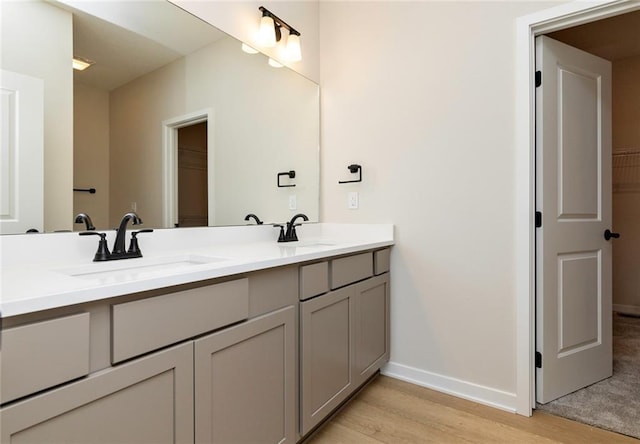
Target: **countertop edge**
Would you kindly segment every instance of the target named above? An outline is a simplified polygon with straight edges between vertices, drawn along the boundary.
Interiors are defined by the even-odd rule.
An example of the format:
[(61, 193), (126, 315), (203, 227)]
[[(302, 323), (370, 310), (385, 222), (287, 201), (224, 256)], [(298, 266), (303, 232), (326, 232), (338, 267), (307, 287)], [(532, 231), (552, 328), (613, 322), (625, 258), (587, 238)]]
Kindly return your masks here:
[(13, 301), (0, 301), (0, 318), (7, 318), (47, 310), (55, 309), (74, 305), (93, 302), (126, 295), (213, 279), (285, 266), (337, 256), (388, 247), (394, 245), (394, 240), (367, 241), (359, 244), (343, 245), (337, 245), (332, 248), (284, 257), (274, 257), (242, 259), (231, 260), (226, 266), (219, 266), (193, 271), (187, 271), (171, 275), (115, 284), (65, 290), (55, 293), (44, 294), (29, 298), (18, 299)]

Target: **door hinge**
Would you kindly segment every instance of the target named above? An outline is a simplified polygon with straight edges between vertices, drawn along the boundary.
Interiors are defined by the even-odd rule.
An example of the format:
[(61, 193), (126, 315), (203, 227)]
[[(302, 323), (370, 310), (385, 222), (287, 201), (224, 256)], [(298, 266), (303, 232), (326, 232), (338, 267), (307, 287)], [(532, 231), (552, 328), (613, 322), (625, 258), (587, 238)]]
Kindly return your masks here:
[(542, 354), (539, 352), (535, 352), (535, 367), (538, 368), (542, 368)]
[(540, 87), (542, 84), (542, 72), (540, 71), (536, 71), (535, 74), (535, 87)]
[(538, 228), (542, 227), (542, 214), (540, 211), (536, 211), (535, 214), (535, 227)]

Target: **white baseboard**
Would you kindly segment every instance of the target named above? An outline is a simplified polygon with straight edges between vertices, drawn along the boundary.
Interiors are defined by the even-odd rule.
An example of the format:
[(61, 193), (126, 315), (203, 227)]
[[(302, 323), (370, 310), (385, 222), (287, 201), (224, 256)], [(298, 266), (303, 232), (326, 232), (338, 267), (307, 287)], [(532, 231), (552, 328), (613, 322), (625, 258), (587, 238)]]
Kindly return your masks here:
[(380, 370), (382, 374), (391, 377), (458, 397), (503, 410), (514, 413), (516, 412), (517, 398), (516, 394), (507, 392), (430, 372), (393, 362), (390, 362)]
[(640, 315), (640, 306), (634, 305), (629, 305), (613, 304), (613, 311), (621, 313), (637, 315)]

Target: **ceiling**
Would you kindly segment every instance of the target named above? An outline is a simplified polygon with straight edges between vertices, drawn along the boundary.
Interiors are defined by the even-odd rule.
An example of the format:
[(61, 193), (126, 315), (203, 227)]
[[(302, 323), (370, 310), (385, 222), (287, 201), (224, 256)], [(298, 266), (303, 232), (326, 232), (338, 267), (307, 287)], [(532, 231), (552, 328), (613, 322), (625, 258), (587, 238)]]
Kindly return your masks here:
[[(73, 39), (74, 55), (96, 62), (86, 71), (74, 71), (74, 81), (108, 91), (118, 87), (212, 43), (227, 35), (214, 27), (168, 2), (130, 1), (132, 2), (118, 2), (118, 12), (124, 19), (113, 13), (103, 14), (108, 20), (98, 18), (91, 14), (101, 11), (88, 10), (84, 11), (66, 6), (61, 6), (73, 12)], [(119, 26), (113, 22), (121, 22), (127, 28)], [(100, 4), (88, 2), (88, 6)]]
[(638, 56), (640, 56), (640, 10), (624, 14), (547, 34), (550, 37), (595, 55), (611, 61)]
[[(142, 10), (132, 12), (156, 19), (161, 18), (163, 35), (170, 39), (158, 44), (157, 35), (145, 36), (141, 33), (129, 31), (110, 22), (99, 19), (83, 11), (63, 6), (73, 11), (74, 55), (95, 61), (95, 65), (83, 72), (74, 72), (75, 80), (107, 91), (111, 90), (209, 44), (226, 35), (214, 27), (182, 10), (168, 2), (129, 2)], [(554, 32), (547, 36), (611, 61), (632, 57), (640, 56), (640, 10)], [(189, 29), (190, 33), (180, 32), (165, 32)], [(148, 8), (155, 8), (152, 12)]]

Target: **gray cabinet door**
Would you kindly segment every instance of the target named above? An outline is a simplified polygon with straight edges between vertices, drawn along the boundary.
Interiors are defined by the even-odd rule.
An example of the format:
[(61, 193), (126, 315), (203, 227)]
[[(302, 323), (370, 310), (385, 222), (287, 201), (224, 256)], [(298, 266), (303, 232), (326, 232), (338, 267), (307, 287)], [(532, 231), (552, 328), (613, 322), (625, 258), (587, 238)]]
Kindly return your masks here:
[(295, 306), (285, 308), (253, 319), (195, 341), (195, 443), (294, 443), (296, 439), (295, 419), (296, 415)]
[(5, 407), (0, 411), (0, 443), (75, 443), (79, 444), (100, 443), (193, 443), (193, 343), (189, 342), (94, 374), (82, 380)]
[(321, 421), (348, 396), (355, 387), (352, 378), (352, 340), (351, 327), (353, 315), (353, 298), (355, 294), (355, 286), (350, 286), (301, 303), (301, 427), (302, 435), (306, 434)]
[(354, 361), (353, 368), (355, 385), (358, 386), (363, 383), (377, 371), (389, 358), (389, 332), (390, 322), (389, 309), (390, 305), (389, 274), (385, 273), (357, 284), (354, 301), (353, 341)]

